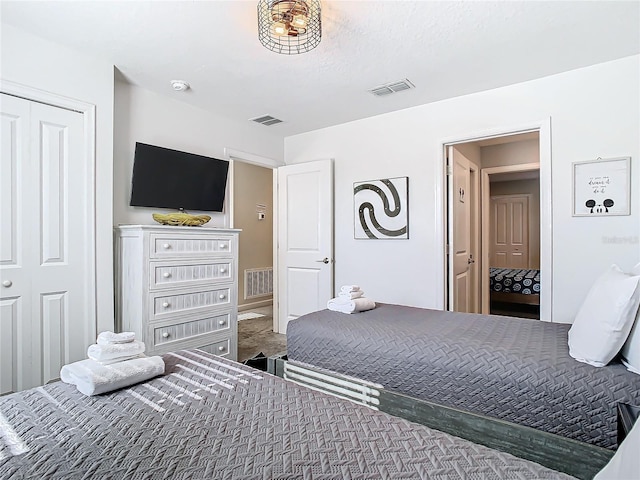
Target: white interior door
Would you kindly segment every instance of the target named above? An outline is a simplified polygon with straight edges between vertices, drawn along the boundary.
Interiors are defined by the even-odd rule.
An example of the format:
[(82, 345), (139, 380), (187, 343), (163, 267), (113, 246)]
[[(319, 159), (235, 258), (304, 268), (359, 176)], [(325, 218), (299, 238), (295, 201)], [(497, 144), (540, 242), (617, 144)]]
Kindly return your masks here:
[(472, 269), (475, 265), (475, 261), (472, 247), (472, 212), (473, 198), (471, 186), (471, 162), (453, 146), (448, 146), (448, 156), (450, 168), (449, 195), (449, 209), (450, 213), (449, 226), (449, 266), (450, 308), (457, 312), (471, 312), (475, 311), (474, 302), (474, 295), (478, 288)]
[(525, 195), (500, 195), (491, 197), (491, 239), (490, 266), (495, 267), (524, 269), (529, 268), (529, 197)]
[(2, 146), (0, 163), (1, 183), (0, 200), (1, 204), (0, 311), (0, 393), (6, 393), (44, 384), (58, 377), (63, 364), (86, 358), (86, 348), (95, 336), (95, 314), (90, 307), (95, 299), (95, 285), (87, 285), (85, 272), (89, 271), (91, 247), (86, 234), (90, 192), (92, 188), (87, 179), (88, 167), (84, 158), (84, 127), (83, 114), (2, 94), (1, 112)]
[(288, 322), (302, 315), (326, 308), (327, 301), (333, 296), (333, 168), (331, 159), (278, 167), (278, 296), (279, 314), (278, 329), (280, 333), (285, 333)]

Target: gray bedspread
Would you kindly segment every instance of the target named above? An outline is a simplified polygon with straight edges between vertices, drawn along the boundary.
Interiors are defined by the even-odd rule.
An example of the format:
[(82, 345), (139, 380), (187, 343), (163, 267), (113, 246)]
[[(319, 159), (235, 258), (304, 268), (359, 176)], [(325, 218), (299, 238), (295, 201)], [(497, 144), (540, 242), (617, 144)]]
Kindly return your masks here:
[(530, 462), (361, 406), (295, 385), (278, 378), (196, 350), (164, 355), (167, 375), (117, 392), (89, 398), (78, 393), (74, 387), (60, 382), (0, 398), (0, 479), (85, 479), (397, 479), (419, 478), (428, 479), (538, 479), (571, 478)]
[(287, 331), (287, 351), (289, 360), (305, 363), (381, 384), (387, 389), (436, 403), (498, 418), (607, 448), (616, 447), (616, 402), (625, 402), (640, 406), (640, 375), (629, 372), (621, 363), (614, 362), (606, 367), (598, 368), (578, 362), (569, 356), (567, 341), (569, 325), (506, 317), (456, 313), (381, 304), (374, 310), (350, 315), (325, 310), (304, 316), (290, 322)]

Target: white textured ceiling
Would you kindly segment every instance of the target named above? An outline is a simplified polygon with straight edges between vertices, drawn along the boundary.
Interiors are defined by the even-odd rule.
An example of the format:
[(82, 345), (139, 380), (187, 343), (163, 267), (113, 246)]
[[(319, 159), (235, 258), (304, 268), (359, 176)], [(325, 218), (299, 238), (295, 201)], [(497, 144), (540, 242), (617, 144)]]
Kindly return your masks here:
[[(496, 1), (322, 1), (322, 43), (310, 53), (289, 56), (276, 54), (262, 47), (257, 38), (256, 1), (150, 1), (19, 2), (1, 1), (2, 21), (40, 36), (112, 62), (131, 83), (173, 97), (228, 118), (243, 121), (267, 113), (286, 122), (269, 128), (255, 123), (255, 129), (267, 129), (278, 137), (294, 134), (417, 105), (502, 86), (640, 53), (640, 1)], [(378, 85), (407, 77), (417, 88), (385, 97), (377, 98), (366, 91)], [(192, 90), (182, 94), (170, 90), (169, 80), (182, 79), (192, 84)]]

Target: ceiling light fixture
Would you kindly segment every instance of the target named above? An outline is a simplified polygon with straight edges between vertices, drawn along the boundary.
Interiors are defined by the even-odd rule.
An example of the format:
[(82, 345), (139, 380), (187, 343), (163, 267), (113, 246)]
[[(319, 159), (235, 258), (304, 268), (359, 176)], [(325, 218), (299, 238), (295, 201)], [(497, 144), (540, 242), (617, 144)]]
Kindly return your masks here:
[(172, 87), (175, 91), (185, 91), (189, 89), (190, 87), (189, 83), (186, 82), (181, 80), (172, 80), (170, 83)]
[(317, 46), (321, 40), (321, 8), (319, 0), (258, 0), (258, 37), (263, 46), (277, 53), (289, 55), (308, 52)]

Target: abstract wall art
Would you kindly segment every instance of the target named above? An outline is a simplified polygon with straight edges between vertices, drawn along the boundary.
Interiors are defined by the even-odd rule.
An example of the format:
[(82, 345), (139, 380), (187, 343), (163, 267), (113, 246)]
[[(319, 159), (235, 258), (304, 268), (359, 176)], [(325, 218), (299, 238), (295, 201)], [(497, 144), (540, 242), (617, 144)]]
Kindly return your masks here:
[(378, 180), (358, 182), (354, 182), (354, 217), (355, 239), (409, 239), (408, 224), (408, 177), (398, 177)]

